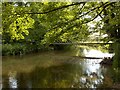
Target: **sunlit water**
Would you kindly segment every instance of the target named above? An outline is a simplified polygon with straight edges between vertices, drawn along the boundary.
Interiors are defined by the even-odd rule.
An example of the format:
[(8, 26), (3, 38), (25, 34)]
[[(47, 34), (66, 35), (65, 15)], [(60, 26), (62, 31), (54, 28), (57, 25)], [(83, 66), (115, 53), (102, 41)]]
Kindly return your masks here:
[(96, 50), (92, 49), (87, 51), (87, 49), (84, 49), (85, 56), (88, 57), (101, 57), (102, 58), (107, 57), (111, 57), (115, 54), (105, 53), (104, 53), (101, 51)]
[[(103, 60), (101, 59), (85, 59), (84, 62), (80, 62), (80, 64), (83, 68), (81, 69), (84, 71), (82, 71), (85, 76), (82, 76), (80, 79), (81, 82), (84, 83), (85, 83), (83, 87), (82, 88), (86, 87), (87, 88), (98, 88), (96, 87), (100, 84), (103, 84), (103, 81), (104, 77), (102, 73), (101, 65), (99, 63)], [(92, 49), (93, 50), (88, 50), (88, 52), (85, 48), (84, 51), (83, 51), (86, 57), (97, 57), (102, 58), (107, 57), (111, 57), (115, 54), (104, 53), (100, 51)]]
[[(98, 63), (103, 59), (84, 59), (73, 57), (71, 56), (74, 56), (69, 54), (71, 53), (59, 52), (49, 52), (47, 53), (43, 52), (45, 53), (40, 53), (23, 57), (15, 57), (3, 58), (3, 80), (2, 87), (5, 88), (96, 88), (101, 86), (105, 84), (104, 83), (108, 82), (107, 80), (109, 80), (109, 82), (106, 86), (111, 87), (113, 83), (109, 73), (107, 76), (107, 71), (109, 71), (110, 72), (108, 68), (102, 66)], [(86, 57), (112, 57), (113, 55), (114, 54), (102, 53), (101, 51), (93, 50), (87, 51), (85, 48), (83, 53), (84, 53)], [(111, 79), (111, 83), (110, 81)]]

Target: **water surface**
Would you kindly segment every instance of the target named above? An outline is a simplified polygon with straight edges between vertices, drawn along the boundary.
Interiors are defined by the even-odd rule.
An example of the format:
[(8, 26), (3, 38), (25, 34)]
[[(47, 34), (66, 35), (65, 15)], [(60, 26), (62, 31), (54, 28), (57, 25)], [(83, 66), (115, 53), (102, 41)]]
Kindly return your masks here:
[[(118, 79), (118, 77), (113, 79), (113, 77), (117, 76), (117, 74), (112, 74), (113, 72), (112, 68), (108, 66), (109, 67), (102, 66), (98, 63), (103, 59), (84, 59), (77, 57), (73, 57), (77, 54), (70, 53), (72, 52), (53, 51), (48, 51), (50, 52), (43, 52), (39, 53), (31, 54), (24, 56), (18, 57), (20, 56), (3, 57), (3, 68), (2, 75), (3, 79), (2, 86), (4, 88), (87, 88), (108, 87), (112, 87), (116, 80), (117, 83), (117, 80), (120, 81), (120, 79)], [(94, 57), (92, 56), (96, 57), (95, 54), (96, 54), (98, 58), (100, 54), (103, 58), (103, 53), (96, 50), (92, 50), (90, 51), (82, 50), (84, 51), (84, 55)], [(105, 54), (107, 55), (112, 56), (111, 54)], [(94, 51), (95, 53), (92, 52)]]

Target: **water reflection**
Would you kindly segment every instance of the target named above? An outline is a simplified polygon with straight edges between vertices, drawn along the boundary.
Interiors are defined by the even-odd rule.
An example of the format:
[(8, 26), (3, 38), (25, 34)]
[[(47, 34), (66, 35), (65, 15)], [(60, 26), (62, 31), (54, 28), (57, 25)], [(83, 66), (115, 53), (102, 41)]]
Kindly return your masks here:
[(2, 90), (2, 80), (0, 80), (0, 90)]
[[(82, 65), (83, 75), (80, 79), (80, 82), (84, 84), (84, 85), (80, 87), (83, 88), (85, 87), (88, 88), (96, 88), (101, 84), (103, 84), (104, 77), (103, 72), (107, 71), (106, 70), (106, 68), (101, 67), (99, 63), (103, 60), (101, 59), (85, 59), (84, 61), (79, 64)], [(96, 50), (90, 50), (84, 49), (84, 53), (86, 57), (102, 57), (100, 58), (107, 57), (112, 57), (113, 55), (114, 54), (104, 53), (103, 52)]]
[(10, 72), (9, 75), (9, 87), (12, 88), (17, 88), (17, 81), (16, 76), (16, 72)]
[(105, 53), (104, 53), (101, 51), (96, 50), (92, 49), (90, 50), (84, 49), (83, 52), (84, 53), (86, 57), (101, 57), (102, 58), (107, 57), (111, 57), (115, 54)]
[[(92, 71), (89, 67), (93, 64), (89, 63), (85, 64), (86, 60), (79, 61), (81, 62), (72, 64), (73, 63), (68, 63), (58, 66), (53, 66), (46, 68), (42, 68), (38, 66), (36, 66), (34, 70), (29, 73), (22, 73), (18, 72), (17, 74), (14, 72), (10, 72), (9, 77), (9, 87), (12, 88), (44, 88), (96, 88), (97, 86), (98, 85), (102, 83), (104, 78), (102, 75), (101, 70), (99, 70), (100, 66), (98, 69), (97, 67), (95, 72), (94, 70)], [(82, 66), (78, 63), (82, 62)], [(8, 77), (4, 77), (4, 79), (6, 78)], [(88, 63), (88, 60), (87, 61)]]
[(83, 83), (85, 83), (84, 86), (80, 87), (83, 88), (83, 87), (90, 88), (95, 88), (100, 84), (102, 84), (104, 77), (102, 74), (101, 67), (99, 64), (99, 61), (100, 63), (101, 59), (96, 59), (98, 60), (94, 59), (96, 60), (86, 59), (81, 63), (83, 64), (81, 64), (83, 68), (82, 69), (83, 75), (80, 79), (81, 83), (85, 82)]
[(75, 79), (78, 80), (79, 80), (79, 79), (81, 75), (81, 66), (74, 64), (66, 64), (59, 66), (55, 66), (47, 68), (35, 67), (35, 69), (30, 73), (18, 73), (17, 76), (18, 84), (18, 88), (27, 88), (25, 87), (30, 88), (69, 88), (75, 83)]
[[(33, 67), (32, 67), (31, 71), (27, 72), (23, 71), (22, 72), (18, 69), (17, 71), (9, 70), (10, 71), (8, 75), (4, 75), (3, 78), (3, 88), (96, 88), (102, 86), (100, 85), (105, 85), (104, 87), (112, 85), (113, 84), (108, 81), (111, 81), (112, 83), (112, 79), (110, 75), (111, 75), (113, 71), (112, 70), (100, 65), (99, 62), (103, 59), (84, 59), (72, 57), (72, 58), (63, 58), (63, 56), (58, 57), (55, 58), (55, 56), (50, 55), (47, 54), (48, 57), (44, 59), (44, 55), (43, 58), (41, 54), (41, 56), (37, 55), (33, 58), (29, 56), (29, 58), (34, 59), (32, 63), (32, 60), (31, 63), (35, 66)], [(44, 67), (40, 66), (44, 63), (50, 63), (52, 62), (54, 63), (58, 61), (59, 64), (61, 60), (62, 62), (62, 64), (47, 66), (48, 67)], [(92, 58), (94, 54), (93, 51), (85, 51), (85, 56), (89, 56), (89, 54)], [(98, 58), (100, 54), (99, 54), (96, 50), (96, 54)], [(19, 63), (24, 61), (25, 64), (25, 61), (19, 60)], [(114, 73), (117, 77), (120, 75)], [(15, 68), (14, 64), (10, 64)], [(116, 82), (118, 81), (115, 78)], [(37, 63), (34, 62), (37, 61)], [(115, 75), (111, 76), (114, 77), (114, 76)], [(25, 59), (24, 56), (23, 58)], [(26, 63), (25, 65), (27, 65)], [(44, 64), (46, 65), (48, 64)], [(31, 67), (30, 65), (29, 67)], [(53, 60), (54, 59), (54, 62)], [(28, 64), (28, 61), (27, 62)]]

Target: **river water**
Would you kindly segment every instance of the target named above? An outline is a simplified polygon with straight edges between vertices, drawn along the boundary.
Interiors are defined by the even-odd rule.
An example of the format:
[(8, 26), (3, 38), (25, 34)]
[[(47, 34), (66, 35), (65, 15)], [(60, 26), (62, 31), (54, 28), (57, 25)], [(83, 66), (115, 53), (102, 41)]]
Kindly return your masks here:
[[(103, 59), (86, 59), (78, 57), (78, 54), (69, 52), (57, 51), (47, 51), (49, 52), (44, 52), (32, 54), (30, 54), (23, 56), (17, 56), (3, 57), (2, 62), (3, 67), (2, 70), (2, 88), (111, 88), (115, 83), (120, 81), (118, 78), (119, 76), (118, 74), (114, 73), (112, 67), (108, 66), (102, 66), (98, 63)], [(113, 55), (114, 54), (104, 53), (100, 52), (102, 51), (94, 50), (87, 50), (85, 49), (83, 50), (84, 56), (91, 57), (100, 57), (102, 58), (107, 56), (112, 57)]]

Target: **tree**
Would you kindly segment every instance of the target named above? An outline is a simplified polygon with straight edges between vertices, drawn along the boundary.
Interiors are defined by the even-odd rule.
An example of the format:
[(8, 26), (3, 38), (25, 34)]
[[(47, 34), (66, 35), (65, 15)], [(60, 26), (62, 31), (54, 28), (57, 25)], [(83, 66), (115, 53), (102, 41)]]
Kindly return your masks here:
[[(26, 41), (34, 42), (39, 45), (40, 44), (46, 44), (48, 45), (55, 42), (73, 42), (86, 41), (89, 37), (90, 34), (95, 34), (93, 33), (99, 32), (103, 34), (108, 34), (108, 37), (104, 38), (103, 39), (103, 40), (108, 41), (112, 40), (113, 41), (119, 40), (119, 12), (118, 14), (119, 8), (119, 2), (36, 2), (5, 2), (2, 7), (3, 9), (3, 22), (2, 20), (3, 26), (3, 39), (5, 42), (12, 42), (19, 41), (21, 40), (25, 42)], [(89, 23), (95, 24), (93, 28), (89, 27)], [(108, 38), (109, 36), (109, 39), (105, 39)], [(100, 18), (100, 20), (97, 19)]]
[[(89, 35), (89, 31), (87, 25), (87, 23), (94, 21), (95, 19), (103, 13), (104, 9), (105, 8), (115, 3), (108, 3), (110, 2), (102, 3), (85, 3), (86, 2), (72, 3), (72, 2), (67, 4), (65, 3), (64, 3), (65, 5), (58, 3), (49, 3), (51, 2), (43, 4), (43, 6), (47, 7), (42, 11), (41, 9), (41, 12), (30, 12), (26, 13), (29, 14), (36, 15), (34, 14), (41, 15), (46, 15), (46, 19), (44, 20), (48, 21), (47, 24), (49, 31), (48, 29), (45, 35), (44, 36), (44, 40), (43, 38), (42, 43), (46, 43), (61, 42), (71, 42), (80, 40), (84, 39)], [(88, 12), (88, 8), (92, 8), (89, 10)], [(51, 25), (51, 21), (55, 21), (52, 23)], [(51, 16), (54, 15), (54, 17)], [(98, 11), (99, 10), (101, 11)], [(81, 29), (78, 29), (79, 28)]]
[(120, 3), (118, 2), (119, 3), (115, 3), (111, 5), (107, 8), (104, 9), (104, 11), (102, 19), (104, 23), (104, 25), (102, 29), (102, 30), (106, 31), (104, 33), (108, 34), (108, 39), (109, 37), (108, 41), (110, 41), (110, 40), (114, 42), (120, 42), (120, 21), (119, 23), (120, 17)]
[[(89, 34), (89, 32), (87, 24), (88, 23), (93, 21), (104, 12), (104, 9), (113, 4), (115, 3), (111, 2), (104, 2), (106, 3), (99, 2), (101, 3), (93, 2), (75, 2), (77, 3), (71, 2), (52, 2), (44, 3), (38, 2), (40, 3), (30, 2), (25, 2), (27, 3), (19, 2), (14, 2), (12, 3), (3, 3), (3, 25), (4, 25), (3, 37), (6, 36), (8, 36), (4, 38), (10, 37), (8, 40), (9, 42), (12, 38), (12, 40), (17, 40), (24, 39), (24, 35), (28, 35), (30, 29), (28, 31), (28, 28), (34, 28), (34, 31), (37, 32), (41, 31), (40, 32), (41, 34), (42, 30), (43, 30), (44, 33), (41, 35), (43, 39), (42, 42), (43, 43), (63, 42), (71, 42), (79, 40), (85, 40), (85, 36), (86, 38)], [(45, 29), (37, 30), (35, 30), (36, 29), (36, 25), (44, 28)], [(35, 22), (34, 27), (33, 25), (34, 21)], [(22, 27), (19, 26), (21, 25)], [(9, 11), (9, 15), (8, 13)]]
[(2, 19), (3, 19), (2, 21), (3, 29), (2, 36), (5, 41), (5, 43), (8, 42), (12, 42), (10, 41), (24, 39), (24, 36), (29, 34), (28, 28), (32, 28), (33, 24), (34, 24), (34, 20), (29, 16), (31, 15), (26, 14), (22, 15), (18, 15), (16, 14), (19, 10), (19, 12), (23, 12), (24, 8), (22, 7), (17, 6), (17, 4), (9, 2), (5, 2), (4, 4), (3, 2), (2, 9), (3, 7), (2, 12), (3, 12), (2, 15), (3, 16)]

